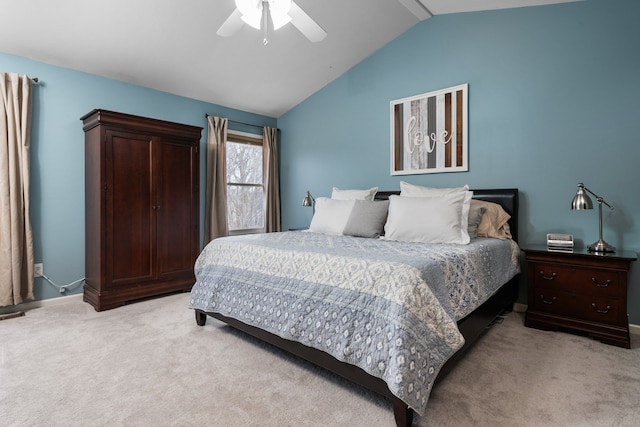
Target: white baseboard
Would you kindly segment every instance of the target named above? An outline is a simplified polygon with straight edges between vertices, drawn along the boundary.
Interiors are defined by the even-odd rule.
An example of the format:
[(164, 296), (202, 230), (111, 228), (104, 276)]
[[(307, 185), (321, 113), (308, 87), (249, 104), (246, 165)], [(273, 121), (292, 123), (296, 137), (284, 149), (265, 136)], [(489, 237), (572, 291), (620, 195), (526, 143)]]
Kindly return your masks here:
[(513, 310), (514, 311), (519, 313), (523, 313), (526, 312), (527, 308), (527, 306), (526, 304), (518, 303), (514, 303)]
[[(514, 303), (513, 311), (515, 312), (522, 313), (526, 312), (527, 308), (527, 304), (518, 303)], [(629, 323), (630, 334), (640, 335), (640, 325), (630, 324)]]
[(23, 303), (18, 305), (4, 307), (0, 307), (0, 314), (5, 314), (22, 311), (23, 312), (42, 307), (47, 306), (51, 306), (55, 305), (66, 304), (78, 300), (82, 301), (83, 293), (42, 300)]

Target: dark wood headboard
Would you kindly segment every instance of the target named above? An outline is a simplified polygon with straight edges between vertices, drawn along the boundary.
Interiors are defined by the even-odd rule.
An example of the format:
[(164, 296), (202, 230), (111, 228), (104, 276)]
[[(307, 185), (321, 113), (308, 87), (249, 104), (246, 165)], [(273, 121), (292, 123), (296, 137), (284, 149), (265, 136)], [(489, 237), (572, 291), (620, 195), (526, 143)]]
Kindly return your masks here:
[[(505, 211), (511, 216), (510, 220), (508, 221), (513, 240), (517, 242), (518, 240), (518, 212), (519, 204), (518, 189), (479, 189), (477, 190), (470, 190), (474, 193), (473, 198), (480, 200), (496, 203), (502, 206)], [(375, 197), (378, 200), (387, 200), (390, 195), (396, 195), (400, 194), (400, 191), (378, 191)]]

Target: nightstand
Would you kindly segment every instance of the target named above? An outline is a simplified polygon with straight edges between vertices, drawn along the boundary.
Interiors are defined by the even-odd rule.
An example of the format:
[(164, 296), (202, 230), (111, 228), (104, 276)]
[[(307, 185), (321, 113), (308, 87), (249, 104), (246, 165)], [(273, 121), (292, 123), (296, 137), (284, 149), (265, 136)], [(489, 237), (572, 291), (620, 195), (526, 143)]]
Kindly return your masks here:
[(525, 248), (528, 274), (528, 307), (525, 319), (525, 326), (548, 330), (564, 329), (582, 332), (605, 343), (630, 349), (630, 337), (627, 313), (627, 277), (631, 262), (636, 260), (637, 256), (635, 252), (594, 253), (583, 250), (575, 250), (569, 253), (549, 251), (545, 245)]

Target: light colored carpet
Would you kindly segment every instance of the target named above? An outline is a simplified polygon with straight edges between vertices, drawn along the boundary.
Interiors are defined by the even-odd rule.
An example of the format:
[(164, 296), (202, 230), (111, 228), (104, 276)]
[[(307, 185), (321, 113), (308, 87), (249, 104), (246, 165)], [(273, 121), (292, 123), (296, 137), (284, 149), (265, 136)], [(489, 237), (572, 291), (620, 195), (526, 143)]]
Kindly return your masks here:
[[(198, 426), (394, 426), (390, 402), (335, 376), (252, 339), (210, 318), (204, 328), (196, 326), (193, 313), (188, 307), (188, 293), (140, 302), (98, 314), (87, 304), (78, 301), (30, 310), (25, 317), (0, 321), (0, 425), (5, 426)], [(481, 340), (433, 391), (426, 416), (415, 418), (414, 426), (640, 426), (640, 350), (637, 339), (629, 351), (570, 334), (539, 331), (523, 327), (522, 314), (510, 313), (503, 322), (492, 327)]]

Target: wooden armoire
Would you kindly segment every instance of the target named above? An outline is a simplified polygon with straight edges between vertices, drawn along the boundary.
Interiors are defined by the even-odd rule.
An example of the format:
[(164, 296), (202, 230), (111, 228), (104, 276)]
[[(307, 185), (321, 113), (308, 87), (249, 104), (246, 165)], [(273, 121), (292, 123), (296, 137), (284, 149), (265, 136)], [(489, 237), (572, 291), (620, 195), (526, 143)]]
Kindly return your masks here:
[(178, 291), (189, 291), (195, 281), (193, 271), (194, 263), (199, 252), (199, 145), (202, 128), (97, 109), (81, 117), (85, 134), (85, 181), (86, 275), (83, 298), (98, 311), (110, 309), (138, 299)]

